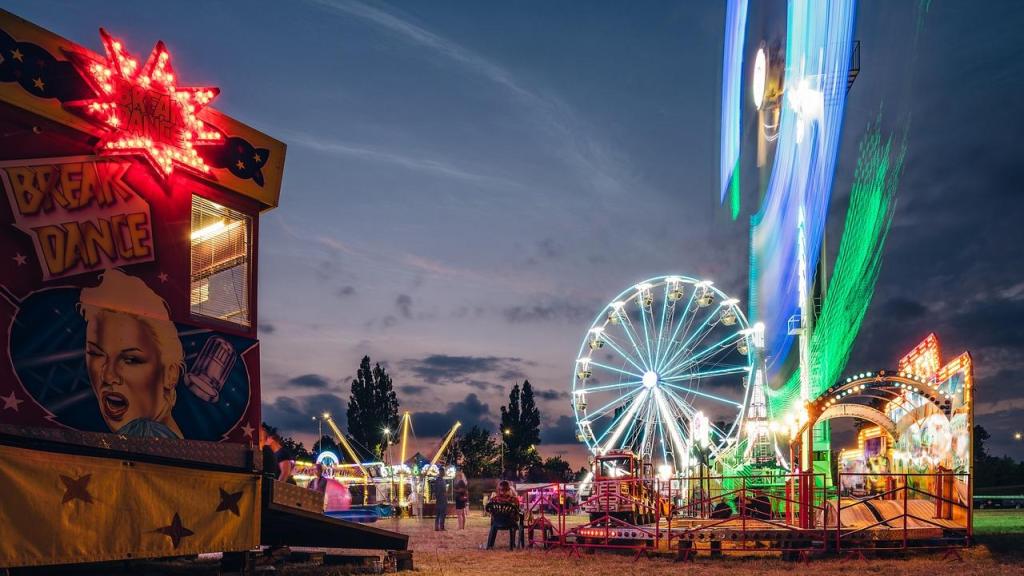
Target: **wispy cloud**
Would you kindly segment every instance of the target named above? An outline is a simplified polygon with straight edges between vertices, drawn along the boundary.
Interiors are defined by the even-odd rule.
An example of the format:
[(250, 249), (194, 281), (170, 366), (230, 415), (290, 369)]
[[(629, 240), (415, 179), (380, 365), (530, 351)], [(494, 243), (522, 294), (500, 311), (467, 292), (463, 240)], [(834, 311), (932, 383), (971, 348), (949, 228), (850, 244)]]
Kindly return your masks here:
[(501, 65), (460, 44), (438, 34), (391, 11), (351, 0), (310, 0), (315, 4), (334, 12), (357, 17), (378, 26), (408, 42), (449, 60), (505, 89), (531, 116), (537, 127), (545, 132), (540, 139), (550, 143), (550, 151), (560, 157), (588, 187), (590, 191), (610, 197), (631, 193), (639, 184), (605, 140), (594, 136), (592, 129), (579, 120), (568, 105), (555, 96), (529, 87)]
[(538, 96), (524, 87), (504, 68), (460, 45), (396, 15), (381, 9), (358, 2), (343, 0), (314, 0), (315, 3), (329, 9), (346, 13), (367, 20), (400, 36), (412, 43), (428, 48), (449, 58), (505, 87), (514, 94), (528, 101), (540, 101)]
[(334, 139), (317, 137), (307, 133), (285, 129), (279, 129), (275, 132), (290, 145), (298, 146), (331, 156), (352, 158), (396, 166), (422, 173), (476, 183), (504, 187), (519, 187), (519, 183), (508, 179), (464, 169), (451, 162), (408, 154), (402, 154), (367, 145), (341, 141)]

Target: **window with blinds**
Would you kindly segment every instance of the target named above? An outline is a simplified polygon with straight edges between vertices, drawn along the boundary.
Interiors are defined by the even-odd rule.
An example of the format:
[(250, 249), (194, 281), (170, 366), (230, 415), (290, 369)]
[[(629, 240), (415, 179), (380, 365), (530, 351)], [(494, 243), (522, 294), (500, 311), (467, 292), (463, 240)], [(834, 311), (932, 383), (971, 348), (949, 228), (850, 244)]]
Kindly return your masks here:
[(250, 218), (244, 214), (198, 196), (193, 195), (191, 217), (191, 290), (190, 305), (192, 314), (214, 318), (249, 327), (250, 323), (249, 303), (250, 229)]

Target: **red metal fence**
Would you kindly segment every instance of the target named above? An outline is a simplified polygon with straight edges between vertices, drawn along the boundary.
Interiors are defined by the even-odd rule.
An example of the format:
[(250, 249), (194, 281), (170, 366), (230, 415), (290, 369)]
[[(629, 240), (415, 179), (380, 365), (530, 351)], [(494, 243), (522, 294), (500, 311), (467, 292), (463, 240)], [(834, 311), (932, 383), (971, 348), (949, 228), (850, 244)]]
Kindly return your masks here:
[(879, 487), (870, 493), (852, 493), (844, 489), (852, 475), (840, 473), (835, 486), (826, 485), (826, 476), (811, 473), (763, 476), (707, 476), (666, 480), (619, 479), (594, 481), (586, 495), (576, 498), (569, 485), (556, 483), (525, 491), (523, 503), (524, 519), (521, 539), (529, 546), (546, 549), (561, 548), (573, 554), (592, 549), (633, 550), (637, 557), (646, 552), (669, 552), (688, 560), (700, 551), (712, 554), (778, 552), (791, 559), (807, 558), (816, 553), (861, 553), (880, 550), (941, 549), (949, 552), (968, 545), (971, 538), (970, 480), (967, 475), (944, 472), (932, 474), (871, 474), (872, 485)]

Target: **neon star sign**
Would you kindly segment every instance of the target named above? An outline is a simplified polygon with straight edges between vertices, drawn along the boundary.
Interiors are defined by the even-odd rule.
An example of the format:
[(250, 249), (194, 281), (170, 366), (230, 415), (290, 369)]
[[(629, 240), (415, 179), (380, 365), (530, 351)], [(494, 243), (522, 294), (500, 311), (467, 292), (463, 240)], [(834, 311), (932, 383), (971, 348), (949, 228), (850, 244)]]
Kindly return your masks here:
[(169, 54), (163, 42), (157, 43), (145, 64), (140, 67), (137, 60), (127, 54), (122, 43), (100, 28), (100, 33), (107, 57), (105, 63), (90, 61), (82, 66), (98, 97), (80, 103), (86, 111), (107, 127), (109, 134), (101, 140), (98, 148), (103, 154), (122, 155), (141, 154), (149, 160), (161, 175), (168, 176), (177, 164), (202, 173), (208, 173), (210, 168), (196, 151), (196, 146), (221, 142), (222, 135), (197, 118), (197, 113), (218, 95), (219, 89), (212, 87), (181, 87), (177, 85)]

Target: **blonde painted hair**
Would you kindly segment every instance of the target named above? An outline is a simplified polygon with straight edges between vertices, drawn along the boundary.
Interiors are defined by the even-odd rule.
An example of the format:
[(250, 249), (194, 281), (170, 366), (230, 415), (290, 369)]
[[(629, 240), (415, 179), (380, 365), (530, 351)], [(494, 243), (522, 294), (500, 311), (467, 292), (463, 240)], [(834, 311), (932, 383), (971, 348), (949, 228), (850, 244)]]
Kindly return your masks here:
[[(103, 313), (118, 313), (133, 316), (146, 327), (156, 343), (159, 352), (160, 362), (166, 374), (174, 368), (179, 376), (184, 373), (185, 365), (183, 348), (166, 302), (139, 278), (128, 275), (117, 269), (110, 269), (101, 274), (99, 286), (81, 289), (79, 311), (87, 323), (91, 322)], [(169, 399), (172, 407), (177, 397), (173, 387)]]

